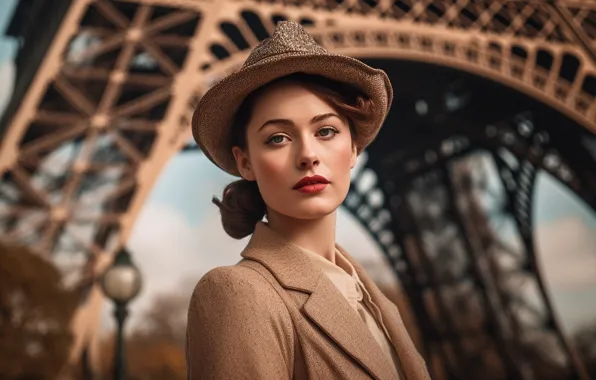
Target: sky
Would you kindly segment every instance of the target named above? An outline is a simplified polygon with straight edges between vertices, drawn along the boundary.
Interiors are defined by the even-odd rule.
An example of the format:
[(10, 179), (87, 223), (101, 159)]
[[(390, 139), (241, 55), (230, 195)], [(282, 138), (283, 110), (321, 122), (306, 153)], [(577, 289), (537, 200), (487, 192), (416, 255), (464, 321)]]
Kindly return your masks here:
[[(233, 264), (240, 260), (240, 252), (246, 243), (246, 239), (238, 241), (228, 237), (222, 229), (217, 208), (211, 202), (211, 197), (220, 195), (223, 188), (232, 178), (220, 170), (199, 153), (181, 153), (173, 157), (160, 176), (135, 223), (128, 245), (144, 276), (143, 292), (131, 305), (132, 320), (138, 320), (157, 294), (172, 292), (191, 292), (193, 286), (202, 275), (214, 267)], [(596, 226), (595, 216), (560, 184), (544, 174), (538, 180), (534, 217), (538, 224), (535, 232), (539, 262), (558, 313), (567, 331), (573, 331), (584, 324), (596, 320)], [(373, 241), (348, 212), (340, 208), (338, 220), (337, 241), (359, 260), (383, 263), (383, 257)], [(10, 96), (14, 71), (13, 59), (16, 53), (17, 43), (2, 36), (17, 0), (0, 0), (0, 116)], [(107, 330), (112, 328), (111, 306), (106, 303), (102, 316), (102, 327)], [(386, 281), (393, 281), (393, 277), (386, 267), (380, 265), (375, 276)]]

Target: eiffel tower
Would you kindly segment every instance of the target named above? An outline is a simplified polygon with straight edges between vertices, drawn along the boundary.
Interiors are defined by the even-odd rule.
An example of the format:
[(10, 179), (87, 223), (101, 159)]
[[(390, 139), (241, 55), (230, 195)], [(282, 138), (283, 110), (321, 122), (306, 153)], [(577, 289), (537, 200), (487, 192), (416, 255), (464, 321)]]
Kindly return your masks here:
[[(271, 35), (278, 20), (298, 20), (327, 50), (355, 57), (387, 71), (396, 89), (395, 104), (379, 137), (364, 154), (364, 164), (355, 176), (345, 205), (378, 244), (405, 291), (417, 321), (423, 344), (421, 349), (435, 378), (588, 379), (584, 368), (562, 327), (545, 284), (533, 233), (536, 222), (531, 216), (538, 173), (547, 173), (574, 193), (589, 209), (596, 210), (596, 2), (589, 0), (55, 0), (20, 0), (7, 33), (21, 42), (16, 60), (17, 74), (13, 96), (0, 123), (0, 232), (3, 238), (23, 243), (54, 262), (65, 274), (65, 281), (86, 291), (73, 320), (75, 335), (70, 361), (75, 362), (96, 343), (101, 296), (96, 279), (130, 236), (134, 222), (165, 164), (180, 151), (198, 149), (189, 140), (192, 108), (208, 88), (240, 66), (254, 45)], [(497, 218), (510, 220), (520, 245), (512, 248), (499, 236), (493, 222)], [(498, 191), (492, 191), (484, 175), (490, 171), (500, 180)], [(492, 210), (478, 199), (487, 195), (494, 198)], [(533, 290), (531, 296), (518, 291), (520, 281)], [(539, 355), (541, 365), (529, 364)]]

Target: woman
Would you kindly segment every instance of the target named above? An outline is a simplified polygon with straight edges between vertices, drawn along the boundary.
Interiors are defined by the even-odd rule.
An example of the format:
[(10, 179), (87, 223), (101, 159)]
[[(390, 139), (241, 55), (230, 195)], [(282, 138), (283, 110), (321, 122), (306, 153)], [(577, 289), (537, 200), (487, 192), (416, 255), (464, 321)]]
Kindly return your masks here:
[(272, 36), (254, 49), (241, 69), (210, 89), (200, 101), (193, 118), (193, 135), (208, 158), (225, 171), (243, 178), (225, 187), (223, 201), (213, 200), (220, 207), (224, 229), (233, 238), (252, 236), (237, 265), (212, 269), (198, 283), (191, 299), (188, 316), (187, 359), (188, 379), (429, 379), (426, 367), (406, 331), (396, 307), (383, 295), (358, 263), (335, 242), (336, 211), (347, 195), (350, 182), (350, 172), (359, 153), (374, 139), (386, 116), (392, 100), (392, 89), (386, 74), (349, 57), (330, 54), (320, 46), (295, 22), (281, 22)]

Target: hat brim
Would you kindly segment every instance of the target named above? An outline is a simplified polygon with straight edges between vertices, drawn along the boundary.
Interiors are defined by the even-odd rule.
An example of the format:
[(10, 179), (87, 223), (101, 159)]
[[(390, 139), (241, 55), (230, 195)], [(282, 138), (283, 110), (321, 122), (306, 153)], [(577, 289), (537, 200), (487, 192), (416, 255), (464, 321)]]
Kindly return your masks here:
[(192, 120), (192, 132), (194, 138), (205, 155), (221, 169), (234, 176), (240, 176), (231, 148), (231, 129), (233, 120), (240, 105), (251, 92), (276, 79), (298, 72), (321, 75), (330, 79), (353, 85), (371, 99), (373, 106), (372, 119), (364, 125), (353, 125), (356, 129), (356, 145), (359, 153), (375, 138), (387, 115), (393, 98), (393, 90), (389, 79), (384, 71), (373, 68), (356, 59), (341, 55), (292, 52), (272, 56), (228, 76), (208, 90), (195, 109)]

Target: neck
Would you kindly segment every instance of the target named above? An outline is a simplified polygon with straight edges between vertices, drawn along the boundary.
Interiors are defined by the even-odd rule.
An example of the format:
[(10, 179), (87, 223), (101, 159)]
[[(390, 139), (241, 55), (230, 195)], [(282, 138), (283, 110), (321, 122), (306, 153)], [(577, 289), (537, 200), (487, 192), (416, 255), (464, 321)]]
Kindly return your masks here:
[(323, 217), (315, 219), (298, 219), (289, 217), (278, 213), (269, 209), (267, 216), (269, 226), (287, 240), (301, 247), (316, 253), (335, 263), (336, 211)]

